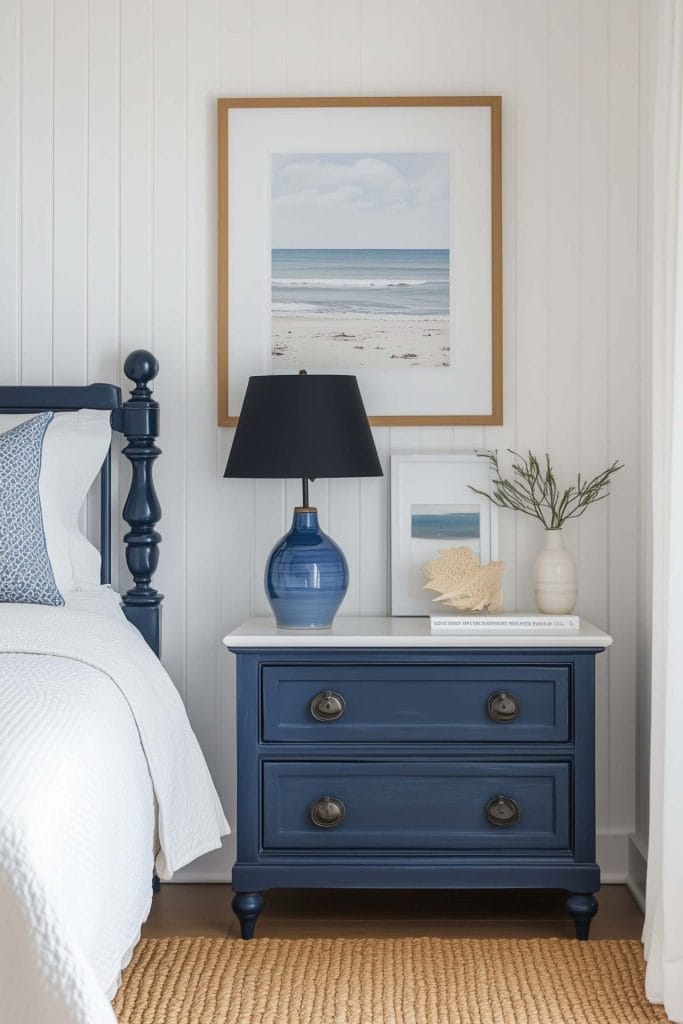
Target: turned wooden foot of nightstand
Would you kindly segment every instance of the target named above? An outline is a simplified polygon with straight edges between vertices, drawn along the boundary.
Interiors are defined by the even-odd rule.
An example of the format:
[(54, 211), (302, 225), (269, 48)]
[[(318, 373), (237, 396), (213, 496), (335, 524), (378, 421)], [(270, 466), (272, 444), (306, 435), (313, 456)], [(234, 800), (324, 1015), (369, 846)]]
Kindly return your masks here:
[(577, 940), (588, 940), (591, 922), (598, 910), (598, 902), (592, 893), (569, 893), (566, 903), (567, 911), (574, 920)]
[(236, 893), (232, 901), (232, 908), (239, 921), (242, 939), (251, 939), (254, 935), (256, 922), (263, 908), (264, 900), (262, 893)]

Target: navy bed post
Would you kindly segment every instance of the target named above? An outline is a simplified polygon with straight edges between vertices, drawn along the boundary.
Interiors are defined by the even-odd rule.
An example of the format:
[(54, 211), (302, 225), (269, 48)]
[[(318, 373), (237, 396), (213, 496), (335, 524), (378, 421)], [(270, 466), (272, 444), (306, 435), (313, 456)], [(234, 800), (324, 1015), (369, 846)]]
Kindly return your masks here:
[[(131, 528), (124, 537), (127, 564), (135, 584), (122, 598), (125, 615), (139, 630), (156, 654), (160, 654), (160, 623), (162, 595), (152, 588), (151, 581), (158, 564), (158, 547), (162, 536), (154, 529), (162, 514), (153, 483), (152, 469), (154, 461), (161, 453), (155, 442), (159, 432), (159, 408), (148, 385), (158, 374), (158, 364), (153, 354), (144, 350), (136, 350), (127, 357), (124, 366), (125, 375), (136, 384), (129, 400), (121, 405), (121, 390), (115, 385), (98, 383), (78, 386), (0, 386), (0, 412), (28, 414), (46, 411), (67, 412), (85, 409), (110, 411), (112, 428), (126, 436), (128, 443), (123, 451), (132, 464), (132, 481), (122, 516)], [(101, 511), (100, 517), (101, 583), (111, 582), (111, 456), (109, 452), (102, 468), (100, 481)]]
[(132, 473), (130, 488), (123, 510), (123, 518), (131, 528), (123, 539), (126, 546), (126, 561), (135, 585), (122, 596), (125, 616), (138, 628), (154, 651), (160, 653), (160, 627), (162, 595), (152, 587), (151, 581), (158, 564), (161, 535), (155, 528), (162, 514), (153, 479), (153, 464), (162, 451), (154, 444), (159, 432), (159, 405), (153, 398), (149, 384), (158, 374), (158, 363), (153, 354), (145, 350), (136, 350), (127, 357), (124, 366), (125, 375), (135, 384), (130, 397), (114, 415), (114, 426), (124, 434), (128, 442), (122, 453), (131, 461)]

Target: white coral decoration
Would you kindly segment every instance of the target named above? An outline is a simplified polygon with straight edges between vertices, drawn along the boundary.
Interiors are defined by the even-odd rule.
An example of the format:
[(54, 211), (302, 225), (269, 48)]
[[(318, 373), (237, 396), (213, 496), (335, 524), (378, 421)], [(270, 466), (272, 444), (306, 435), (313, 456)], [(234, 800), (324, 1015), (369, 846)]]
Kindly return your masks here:
[(440, 595), (433, 600), (460, 610), (478, 612), (482, 611), (495, 612), (502, 608), (502, 581), (505, 564), (501, 561), (492, 562), (483, 566), (475, 554), (467, 547), (452, 547), (440, 552), (438, 558), (427, 563), (422, 567), (428, 579), (424, 589), (435, 591)]

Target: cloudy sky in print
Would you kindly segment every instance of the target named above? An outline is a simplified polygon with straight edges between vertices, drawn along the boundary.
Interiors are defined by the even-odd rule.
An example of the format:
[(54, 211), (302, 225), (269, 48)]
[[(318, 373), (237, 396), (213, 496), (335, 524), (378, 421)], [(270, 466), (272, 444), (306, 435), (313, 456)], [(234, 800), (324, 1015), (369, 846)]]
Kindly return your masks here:
[(449, 183), (449, 153), (402, 153), (300, 154), (273, 154), (272, 159), (272, 248), (383, 248), (450, 249)]

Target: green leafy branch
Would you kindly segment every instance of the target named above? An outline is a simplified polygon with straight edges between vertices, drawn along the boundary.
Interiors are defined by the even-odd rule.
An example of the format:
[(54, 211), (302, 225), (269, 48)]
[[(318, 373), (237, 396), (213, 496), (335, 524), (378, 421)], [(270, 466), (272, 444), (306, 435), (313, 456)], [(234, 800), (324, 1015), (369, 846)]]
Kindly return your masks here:
[(583, 480), (579, 472), (576, 484), (562, 489), (558, 486), (547, 452), (543, 467), (538, 457), (531, 452), (525, 457), (511, 449), (507, 449), (514, 458), (512, 466), (513, 479), (505, 479), (502, 475), (497, 451), (485, 451), (477, 453), (489, 461), (492, 471), (492, 494), (488, 493), (470, 485), (469, 489), (486, 498), (499, 507), (514, 510), (538, 519), (546, 529), (560, 529), (568, 520), (580, 517), (590, 505), (597, 503), (608, 496), (612, 476), (624, 466), (618, 460), (589, 481)]

